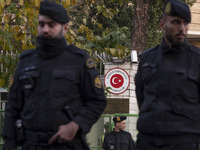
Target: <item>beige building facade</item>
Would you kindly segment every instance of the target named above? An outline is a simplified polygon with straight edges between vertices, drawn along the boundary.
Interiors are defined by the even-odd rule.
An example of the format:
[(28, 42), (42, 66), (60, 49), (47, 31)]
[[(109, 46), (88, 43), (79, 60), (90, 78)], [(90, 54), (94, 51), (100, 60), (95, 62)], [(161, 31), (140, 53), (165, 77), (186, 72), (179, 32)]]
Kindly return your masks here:
[(196, 0), (196, 3), (190, 8), (192, 15), (192, 19), (191, 23), (189, 27), (188, 36), (187, 36), (189, 43), (196, 46), (200, 48), (200, 0)]
[[(124, 92), (120, 94), (109, 94), (107, 95), (108, 103), (111, 99), (113, 104), (114, 105), (115, 105), (115, 103), (113, 103), (113, 100), (119, 99), (122, 103), (120, 104), (123, 105), (123, 102), (127, 107), (127, 99), (128, 101), (128, 105), (129, 109), (127, 112), (130, 114), (138, 114), (138, 109), (137, 102), (135, 94), (135, 87), (134, 78), (137, 71), (138, 62), (136, 61), (132, 62), (125, 62), (120, 64), (110, 63), (105, 64), (104, 71), (105, 76), (107, 72), (112, 69), (118, 67), (116, 68), (121, 68), (125, 70), (129, 75), (130, 79), (130, 84), (128, 89)], [(190, 8), (191, 10), (192, 16), (192, 20), (189, 26), (189, 29), (188, 33), (187, 38), (190, 44), (194, 45), (200, 48), (200, 0), (197, 0), (195, 4)], [(136, 128), (137, 117), (128, 117), (127, 121), (127, 125), (126, 130), (130, 132), (135, 140), (136, 140), (137, 131)], [(101, 124), (101, 127), (99, 125), (98, 130), (100, 127), (103, 130), (102, 126), (104, 122), (109, 121), (101, 118), (97, 124)], [(89, 138), (89, 142), (92, 139), (96, 141), (98, 139), (95, 139), (93, 135)], [(94, 128), (95, 132), (97, 128), (95, 124)], [(117, 104), (116, 105), (116, 107), (118, 107)], [(119, 113), (121, 112), (117, 112), (115, 113)], [(107, 115), (111, 115), (113, 114), (109, 114)]]
[[(128, 89), (124, 92), (120, 94), (109, 94), (107, 95), (107, 99), (113, 102), (112, 100), (120, 99), (121, 100), (123, 106), (123, 102), (127, 107), (128, 104), (128, 110), (126, 114), (138, 114), (138, 109), (137, 102), (135, 94), (135, 87), (134, 78), (137, 71), (137, 66), (138, 64), (137, 59), (133, 59), (136, 61), (132, 62), (126, 62), (119, 64), (109, 63), (105, 64), (104, 69), (104, 74), (106, 74), (110, 69), (117, 68), (121, 68), (125, 70), (128, 74), (130, 78), (130, 83)], [(200, 0), (196, 0), (196, 3), (191, 7), (192, 17), (192, 21), (190, 25), (187, 38), (188, 38), (189, 43), (196, 46), (200, 48)], [(104, 129), (103, 127), (104, 123), (110, 121), (108, 117), (101, 117), (91, 130), (91, 131), (87, 136), (87, 140), (90, 146), (99, 146), (99, 136), (103, 134)], [(135, 140), (136, 140), (137, 131), (136, 128), (137, 117), (133, 116), (128, 116), (126, 130), (130, 132)], [(5, 91), (0, 91), (0, 100), (1, 105), (0, 106), (4, 108), (5, 106), (5, 100), (1, 98), (6, 96), (1, 96), (3, 92), (7, 92)], [(112, 116), (114, 114), (104, 114)], [(123, 111), (121, 112), (115, 112), (118, 113), (124, 113)]]

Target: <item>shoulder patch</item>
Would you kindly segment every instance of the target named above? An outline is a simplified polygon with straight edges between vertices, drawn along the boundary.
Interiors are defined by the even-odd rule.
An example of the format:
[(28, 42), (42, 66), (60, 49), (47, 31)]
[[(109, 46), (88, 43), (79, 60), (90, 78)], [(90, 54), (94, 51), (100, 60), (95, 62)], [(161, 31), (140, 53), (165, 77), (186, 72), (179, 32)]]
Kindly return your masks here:
[(140, 53), (139, 56), (139, 57), (144, 54), (156, 49), (157, 47), (161, 45), (157, 45), (157, 46), (155, 46)]
[(13, 87), (12, 86), (14, 81), (13, 77), (12, 77), (9, 82), (8, 87), (9, 88)]
[(31, 49), (31, 50), (24, 51), (20, 56), (20, 60), (21, 59), (26, 56), (30, 55), (35, 52), (35, 49)]
[(101, 82), (99, 77), (98, 75), (95, 79), (95, 87), (100, 88), (102, 88)]
[(90, 69), (95, 67), (95, 63), (94, 59), (90, 57), (90, 59), (89, 57), (86, 61), (86, 65), (88, 69), (89, 68)]

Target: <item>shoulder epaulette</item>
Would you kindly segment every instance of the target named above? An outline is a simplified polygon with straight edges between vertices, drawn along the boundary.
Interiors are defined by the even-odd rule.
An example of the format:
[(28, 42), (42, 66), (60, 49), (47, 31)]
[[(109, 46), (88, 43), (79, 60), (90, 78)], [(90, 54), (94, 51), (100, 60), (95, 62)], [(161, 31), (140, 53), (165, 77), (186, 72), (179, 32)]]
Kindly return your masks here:
[(87, 56), (88, 55), (86, 51), (86, 50), (81, 49), (73, 45), (68, 45), (68, 49), (73, 53), (78, 54), (85, 56)]
[(127, 131), (123, 131), (123, 133), (130, 135), (132, 135)]
[(32, 49), (25, 51), (20, 55), (20, 59), (22, 59), (22, 58), (27, 56), (30, 55), (35, 52), (35, 49)]
[(139, 57), (144, 54), (154, 50), (159, 46), (161, 45), (156, 45), (158, 46), (155, 46), (140, 53), (139, 56)]
[(113, 132), (109, 132), (104, 134), (106, 135), (104, 136), (109, 136), (113, 134)]
[(191, 47), (191, 51), (192, 51), (197, 54), (200, 55), (200, 48), (197, 47), (192, 45)]

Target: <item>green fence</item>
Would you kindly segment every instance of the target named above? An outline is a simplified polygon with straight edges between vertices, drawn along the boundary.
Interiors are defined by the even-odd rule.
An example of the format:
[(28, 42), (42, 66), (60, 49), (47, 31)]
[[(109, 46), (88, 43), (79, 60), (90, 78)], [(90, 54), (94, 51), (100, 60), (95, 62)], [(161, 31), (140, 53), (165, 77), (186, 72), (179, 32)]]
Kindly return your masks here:
[[(0, 110), (0, 135), (2, 133), (2, 129), (4, 120), (4, 111), (2, 110)], [(3, 143), (3, 140), (1, 136), (0, 137), (0, 150), (4, 149), (2, 147)]]
[[(101, 117), (102, 118), (98, 119), (102, 121), (97, 121), (97, 123), (96, 123), (98, 127), (93, 127), (95, 128), (99, 128), (99, 127), (101, 123), (102, 129), (104, 124), (104, 123), (109, 122), (110, 124), (110, 131), (112, 131), (114, 127), (114, 124), (112, 118), (113, 120), (113, 117), (121, 115), (126, 116), (127, 116), (126, 122), (126, 126), (125, 130), (131, 133), (133, 137), (134, 140), (136, 140), (137, 131), (136, 128), (136, 124), (138, 116), (138, 114), (114, 114), (110, 115), (101, 115)], [(92, 150), (102, 150), (99, 144), (95, 144), (95, 142), (90, 142), (90, 137), (89, 139), (86, 135), (87, 139), (87, 141), (91, 149)], [(97, 141), (96, 137), (100, 137), (103, 133), (103, 129), (101, 133), (100, 133), (95, 130), (91, 130), (89, 134), (92, 134), (93, 131), (94, 134), (92, 136), (92, 140), (95, 141)]]
[[(97, 128), (101, 128), (101, 131), (98, 132), (98, 134), (97, 136), (97, 132), (94, 130), (89, 133), (90, 135), (91, 133), (91, 139), (96, 139), (94, 138), (95, 136), (97, 141), (98, 140), (97, 137), (100, 137), (104, 132), (104, 127), (105, 122), (109, 122), (109, 127), (111, 132), (113, 130), (114, 126), (112, 119), (114, 117), (118, 115), (120, 115), (127, 116), (126, 123), (127, 126), (126, 129), (128, 131), (134, 136), (136, 131), (136, 127), (135, 126), (138, 115), (136, 114), (118, 114), (108, 115), (102, 114), (100, 118), (98, 122), (97, 120), (96, 126), (95, 124), (94, 127), (97, 126)], [(101, 150), (101, 148), (98, 142), (90, 142), (92, 143), (88, 143), (91, 149), (92, 150)], [(0, 133), (2, 133), (2, 130), (4, 119), (5, 114), (3, 110), (0, 110)], [(1, 136), (0, 137), (0, 150), (2, 150), (3, 140)]]

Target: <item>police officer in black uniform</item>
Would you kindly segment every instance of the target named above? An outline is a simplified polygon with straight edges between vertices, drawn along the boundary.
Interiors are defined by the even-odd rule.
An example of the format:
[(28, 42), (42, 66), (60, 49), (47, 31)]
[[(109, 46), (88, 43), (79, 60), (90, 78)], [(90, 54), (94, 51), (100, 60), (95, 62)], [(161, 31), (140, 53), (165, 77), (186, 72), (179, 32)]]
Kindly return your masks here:
[[(82, 50), (72, 45), (67, 45), (64, 35), (67, 31), (69, 18), (64, 7), (56, 3), (49, 1), (42, 1), (40, 5), (38, 24), (38, 36), (37, 38), (38, 48), (31, 50), (29, 50), (21, 54), (19, 63), (10, 88), (8, 102), (6, 108), (5, 120), (2, 135), (5, 142), (4, 145), (4, 149), (16, 149), (18, 142), (18, 129), (15, 124), (19, 118), (21, 121), (21, 126), (23, 129), (20, 136), (22, 141), (20, 141), (20, 149), (25, 150), (85, 150), (80, 141), (79, 134), (81, 131), (84, 135), (89, 132), (92, 125), (95, 123), (102, 113), (106, 105), (106, 100), (98, 72), (95, 68), (95, 63), (93, 59), (89, 57), (85, 50)], [(67, 106), (68, 106), (73, 116), (72, 120), (63, 110)]]
[(191, 13), (188, 5), (183, 2), (176, 0), (168, 0), (165, 5), (162, 18), (160, 22), (160, 27), (164, 32), (164, 36), (160, 45), (157, 46), (143, 52), (140, 56), (140, 60), (137, 73), (135, 78), (136, 88), (136, 93), (139, 109), (139, 116), (137, 124), (138, 133), (137, 150), (198, 150), (198, 143), (200, 143), (200, 68), (200, 49), (189, 44), (186, 39), (187, 32), (191, 21)]
[(112, 132), (106, 133), (105, 136), (103, 144), (103, 150), (134, 150), (134, 140), (132, 138), (131, 134), (129, 132), (125, 131), (124, 130), (126, 126), (126, 116), (117, 116), (113, 118), (114, 123), (115, 127)]

